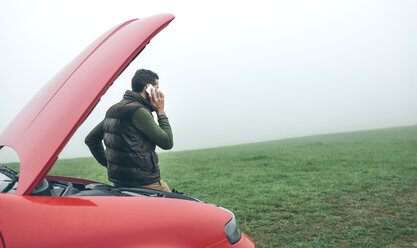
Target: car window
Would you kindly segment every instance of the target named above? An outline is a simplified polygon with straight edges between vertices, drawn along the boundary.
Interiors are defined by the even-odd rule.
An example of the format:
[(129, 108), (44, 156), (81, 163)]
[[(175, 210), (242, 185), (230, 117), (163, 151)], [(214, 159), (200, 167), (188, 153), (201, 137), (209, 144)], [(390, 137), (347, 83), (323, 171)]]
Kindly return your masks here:
[(8, 146), (4, 146), (0, 148), (0, 193), (2, 192), (15, 193), (17, 185), (17, 180), (16, 176), (20, 169), (20, 165), (19, 158), (15, 150)]
[(20, 161), (18, 156), (15, 150), (12, 148), (8, 146), (2, 146), (4, 147), (0, 147), (0, 166), (5, 165), (10, 168), (17, 172), (19, 172), (20, 168)]

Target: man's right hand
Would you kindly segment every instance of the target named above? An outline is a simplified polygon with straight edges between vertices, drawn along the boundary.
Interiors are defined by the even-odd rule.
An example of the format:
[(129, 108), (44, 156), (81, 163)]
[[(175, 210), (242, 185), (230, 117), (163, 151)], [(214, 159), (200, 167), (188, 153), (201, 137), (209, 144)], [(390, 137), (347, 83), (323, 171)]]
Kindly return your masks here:
[(165, 115), (164, 106), (164, 97), (163, 93), (159, 90), (155, 90), (152, 86), (151, 90), (150, 99), (151, 106), (152, 105), (156, 111), (158, 115)]

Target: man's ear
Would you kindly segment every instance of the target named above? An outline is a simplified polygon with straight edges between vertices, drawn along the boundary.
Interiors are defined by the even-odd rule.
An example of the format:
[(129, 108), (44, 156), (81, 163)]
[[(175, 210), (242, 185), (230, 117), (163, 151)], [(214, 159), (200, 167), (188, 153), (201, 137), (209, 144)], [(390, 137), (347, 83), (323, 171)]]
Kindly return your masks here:
[(151, 84), (146, 84), (143, 90), (143, 91), (147, 91), (146, 90), (149, 86)]

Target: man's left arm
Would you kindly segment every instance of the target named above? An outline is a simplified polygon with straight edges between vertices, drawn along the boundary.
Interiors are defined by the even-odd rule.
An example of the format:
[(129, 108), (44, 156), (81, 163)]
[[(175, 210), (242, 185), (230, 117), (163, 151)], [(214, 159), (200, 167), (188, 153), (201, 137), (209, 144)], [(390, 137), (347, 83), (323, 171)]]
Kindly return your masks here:
[(107, 167), (107, 160), (105, 154), (104, 147), (102, 142), (104, 134), (103, 127), (103, 121), (102, 121), (86, 136), (85, 141), (85, 143), (89, 148), (92, 154), (97, 161), (102, 165), (106, 167)]

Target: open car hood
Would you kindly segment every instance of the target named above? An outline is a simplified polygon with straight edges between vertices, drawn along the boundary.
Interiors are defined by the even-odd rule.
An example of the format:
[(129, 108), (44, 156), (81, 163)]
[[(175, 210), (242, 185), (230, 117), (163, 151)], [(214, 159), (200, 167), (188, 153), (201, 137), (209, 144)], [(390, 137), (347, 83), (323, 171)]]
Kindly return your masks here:
[(14, 119), (0, 136), (0, 146), (11, 146), (17, 153), (20, 160), (20, 174), (16, 194), (30, 194), (38, 183), (43, 179), (57, 159), (59, 154), (77, 129), (83, 122), (98, 102), (101, 97), (120, 74), (150, 41), (153, 37), (169, 24), (175, 17), (170, 14), (162, 14), (142, 19), (134, 19), (117, 26), (105, 33), (95, 41), (45, 85)]

